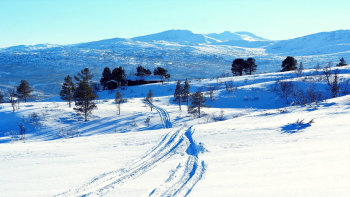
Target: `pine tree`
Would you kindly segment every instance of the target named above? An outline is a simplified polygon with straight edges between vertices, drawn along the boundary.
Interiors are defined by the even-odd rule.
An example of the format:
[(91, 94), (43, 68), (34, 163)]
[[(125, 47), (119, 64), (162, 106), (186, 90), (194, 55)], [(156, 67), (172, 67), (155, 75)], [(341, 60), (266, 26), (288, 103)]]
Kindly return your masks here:
[(78, 114), (83, 113), (86, 122), (87, 120), (88, 114), (91, 114), (92, 110), (96, 108), (98, 108), (97, 107), (93, 100), (98, 97), (94, 94), (92, 87), (91, 89), (91, 86), (89, 86), (88, 81), (87, 81), (83, 80), (85, 81), (80, 81), (74, 95), (75, 102), (75, 106), (76, 106), (74, 109)]
[(70, 109), (71, 107), (71, 103), (74, 98), (74, 94), (75, 88), (74, 84), (72, 80), (72, 76), (71, 78), (70, 75), (67, 75), (64, 79), (64, 83), (62, 85), (62, 90), (60, 92), (61, 99), (66, 100), (68, 102), (69, 106)]
[(17, 96), (22, 99), (24, 99), (25, 103), (27, 102), (27, 98), (28, 98), (32, 97), (31, 93), (33, 90), (29, 85), (29, 83), (25, 80), (21, 80), (21, 82), (19, 86), (17, 88)]
[(246, 63), (244, 68), (244, 72), (248, 75), (252, 75), (255, 71), (256, 73), (257, 67), (257, 66), (255, 62), (255, 59), (250, 57), (251, 58), (249, 58), (245, 61)]
[(335, 66), (346, 66), (347, 65), (346, 62), (343, 57), (339, 60), (341, 61)]
[(77, 82), (78, 85), (79, 83), (85, 81), (89, 83), (87, 84), (91, 84), (91, 79), (92, 81), (93, 76), (88, 68), (84, 68), (84, 69), (80, 71), (77, 75), (78, 76), (74, 76), (74, 78)]
[(120, 85), (123, 86), (125, 85), (127, 80), (126, 81), (126, 76), (125, 71), (122, 67), (118, 67), (118, 68), (113, 69), (112, 74), (112, 80), (115, 80), (118, 84), (119, 87)]
[(0, 91), (0, 103), (4, 102), (3, 101), (4, 96), (1, 90)]
[(121, 94), (119, 89), (117, 89), (115, 97), (115, 101), (117, 105), (118, 109), (118, 115), (120, 115), (120, 112), (121, 104), (123, 101), (122, 94)]
[(182, 87), (180, 81), (178, 81), (175, 89), (174, 96), (174, 102), (178, 102), (179, 108), (181, 112), (181, 101), (183, 92), (184, 92)]
[(281, 66), (282, 68), (281, 72), (289, 71), (294, 70), (298, 69), (297, 68), (297, 60), (293, 57), (289, 56), (284, 60), (283, 61)]
[(137, 68), (137, 73), (134, 75), (142, 77), (145, 76), (150, 76), (152, 74), (150, 70), (149, 69), (145, 69), (143, 66), (139, 65)]
[[(164, 77), (162, 78), (164, 79), (168, 79), (170, 78), (170, 74), (166, 73), (169, 72), (165, 69), (161, 67), (157, 67), (156, 69), (155, 67), (153, 74), (156, 75)], [(162, 83), (163, 85), (163, 81), (162, 79)]]
[(186, 77), (186, 81), (185, 79), (182, 95), (182, 99), (184, 103), (185, 101), (187, 104), (187, 111), (189, 111), (189, 105), (190, 89), (190, 85)]
[(153, 108), (153, 94), (152, 90), (148, 90), (150, 91), (148, 92), (146, 97), (145, 100), (147, 102), (148, 102), (151, 108), (151, 112)]
[(236, 59), (233, 61), (231, 70), (234, 76), (241, 76), (243, 75), (243, 71), (246, 66), (246, 62), (243, 59), (239, 58), (237, 59)]
[(198, 114), (199, 119), (201, 116), (201, 108), (206, 106), (205, 104), (206, 100), (202, 92), (198, 90), (198, 91), (192, 94), (191, 95), (191, 100), (190, 113)]
[(107, 83), (112, 79), (112, 75), (111, 71), (109, 67), (105, 67), (102, 73), (102, 78), (100, 79), (100, 83), (103, 87), (104, 91), (107, 87)]

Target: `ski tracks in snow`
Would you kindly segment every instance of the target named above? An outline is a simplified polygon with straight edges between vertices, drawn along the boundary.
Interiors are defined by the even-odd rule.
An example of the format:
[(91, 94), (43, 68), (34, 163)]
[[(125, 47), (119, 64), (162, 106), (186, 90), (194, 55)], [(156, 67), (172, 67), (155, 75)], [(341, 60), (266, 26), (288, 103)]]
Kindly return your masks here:
[[(205, 163), (198, 158), (198, 154), (205, 149), (201, 145), (197, 145), (192, 138), (192, 127), (188, 128), (169, 129), (169, 131), (162, 139), (159, 144), (145, 154), (140, 159), (135, 161), (127, 167), (106, 173), (100, 175), (88, 183), (79, 187), (57, 195), (57, 197), (86, 196), (102, 196), (112, 190), (116, 185), (124, 183), (130, 179), (134, 179), (138, 177), (157, 166), (158, 164), (167, 160), (176, 154), (181, 154), (186, 153), (187, 158), (186, 162), (180, 162), (175, 170), (170, 170), (170, 174), (164, 183), (154, 189), (148, 196), (187, 196), (202, 177), (205, 171)], [(163, 109), (153, 105), (153, 106), (158, 112), (161, 118), (163, 126), (167, 129), (172, 127), (168, 113)]]

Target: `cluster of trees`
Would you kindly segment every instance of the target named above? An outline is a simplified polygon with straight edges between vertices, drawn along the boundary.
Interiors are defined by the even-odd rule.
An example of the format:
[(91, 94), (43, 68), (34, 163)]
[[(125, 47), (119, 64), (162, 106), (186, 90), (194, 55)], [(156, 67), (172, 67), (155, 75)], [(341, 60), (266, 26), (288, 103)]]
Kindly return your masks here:
[(25, 80), (21, 80), (20, 84), (16, 87), (15, 87), (8, 89), (7, 94), (8, 95), (4, 95), (0, 90), (0, 103), (3, 102), (5, 97), (7, 97), (8, 100), (12, 107), (13, 111), (14, 113), (16, 109), (16, 104), (19, 105), (20, 99), (24, 100), (25, 104), (29, 98), (32, 98), (32, 94), (33, 90), (30, 86), (28, 82)]
[[(296, 70), (299, 70), (299, 73), (302, 69), (303, 71), (303, 65), (301, 61), (298, 69), (297, 65), (297, 61), (294, 57), (290, 56), (287, 56), (282, 62), (282, 66), (281, 64), (282, 69), (281, 72)], [(339, 60), (340, 62), (335, 66), (345, 66), (347, 65), (346, 62), (343, 57)]]
[[(120, 86), (125, 86), (127, 83), (125, 71), (122, 67), (118, 67), (113, 69), (113, 71), (111, 71), (109, 67), (105, 67), (102, 73), (102, 78), (100, 79), (100, 83), (103, 87), (104, 91), (106, 89), (112, 90), (110, 89), (114, 89)], [(113, 83), (110, 82), (115, 82)]]
[[(187, 109), (188, 113), (197, 114), (199, 118), (201, 115), (201, 108), (206, 106), (205, 104), (206, 100), (202, 92), (199, 90), (194, 93), (190, 94), (190, 85), (187, 79), (186, 79), (183, 86), (180, 81), (177, 81), (177, 84), (174, 93), (174, 97), (173, 101), (176, 102), (179, 106), (180, 111), (181, 109), (181, 103), (186, 101), (187, 105)], [(189, 106), (189, 101), (191, 101), (191, 103)]]
[(247, 75), (251, 75), (256, 72), (257, 68), (257, 66), (255, 62), (255, 59), (250, 57), (246, 60), (242, 59), (243, 58), (238, 58), (233, 61), (231, 70), (234, 76), (242, 76), (244, 71)]
[(64, 80), (64, 82), (62, 85), (62, 90), (60, 91), (60, 95), (62, 99), (67, 101), (69, 105), (70, 108), (71, 106), (71, 102), (74, 101), (75, 103), (75, 108), (72, 108), (79, 114), (83, 114), (85, 121), (87, 121), (88, 115), (91, 114), (93, 109), (97, 108), (96, 104), (93, 100), (97, 98), (97, 95), (95, 94), (91, 85), (93, 76), (89, 70), (90, 69), (86, 68), (82, 70), (74, 77), (76, 83), (74, 83), (71, 76), (67, 75)]
[[(127, 86), (128, 84), (125, 70), (121, 67), (114, 68), (112, 71), (109, 67), (105, 67), (102, 73), (102, 76), (100, 80), (100, 83), (105, 91), (106, 89), (110, 90), (115, 89), (122, 86)], [(136, 68), (136, 71), (135, 76), (143, 77), (152, 75), (152, 74), (151, 70), (147, 69), (140, 65)], [(153, 75), (161, 76), (164, 79), (169, 79), (170, 75), (167, 70), (161, 67), (154, 68)]]

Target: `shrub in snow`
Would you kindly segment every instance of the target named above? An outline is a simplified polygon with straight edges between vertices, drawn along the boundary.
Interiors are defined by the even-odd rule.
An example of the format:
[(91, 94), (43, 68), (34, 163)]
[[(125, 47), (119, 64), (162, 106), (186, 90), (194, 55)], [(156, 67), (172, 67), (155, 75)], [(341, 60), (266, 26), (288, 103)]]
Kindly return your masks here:
[(151, 120), (150, 117), (147, 117), (145, 121), (144, 121), (147, 126), (149, 127), (150, 125)]

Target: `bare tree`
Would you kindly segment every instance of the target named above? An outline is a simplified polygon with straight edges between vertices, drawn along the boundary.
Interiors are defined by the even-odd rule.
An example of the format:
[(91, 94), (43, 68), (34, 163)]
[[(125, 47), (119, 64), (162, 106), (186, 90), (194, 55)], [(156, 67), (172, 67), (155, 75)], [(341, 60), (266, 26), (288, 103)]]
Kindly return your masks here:
[(281, 97), (285, 99), (286, 103), (289, 104), (289, 98), (293, 95), (294, 91), (294, 86), (292, 82), (288, 81), (276, 81), (276, 85), (275, 88), (278, 93), (279, 93)]
[(208, 88), (208, 91), (210, 100), (213, 101), (215, 100), (214, 93), (215, 89), (216, 90), (215, 86), (208, 86), (207, 90)]
[(15, 112), (17, 99), (16, 94), (16, 89), (14, 88), (12, 88), (8, 90), (8, 99), (11, 104), (13, 111), (14, 112)]

